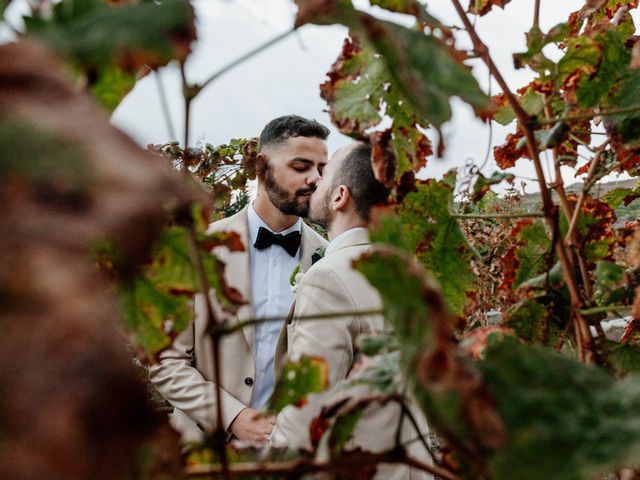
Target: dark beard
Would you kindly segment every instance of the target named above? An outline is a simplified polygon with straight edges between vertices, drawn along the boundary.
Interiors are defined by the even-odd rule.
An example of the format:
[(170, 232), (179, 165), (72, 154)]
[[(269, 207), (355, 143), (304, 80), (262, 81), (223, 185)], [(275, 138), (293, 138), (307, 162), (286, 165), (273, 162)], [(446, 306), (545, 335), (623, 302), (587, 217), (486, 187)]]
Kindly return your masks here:
[(311, 193), (315, 190), (311, 188), (300, 189), (292, 194), (280, 186), (275, 179), (269, 168), (265, 175), (265, 189), (269, 198), (273, 205), (277, 207), (283, 214), (305, 217), (308, 215), (309, 207), (309, 203), (302, 203), (298, 201), (298, 196)]

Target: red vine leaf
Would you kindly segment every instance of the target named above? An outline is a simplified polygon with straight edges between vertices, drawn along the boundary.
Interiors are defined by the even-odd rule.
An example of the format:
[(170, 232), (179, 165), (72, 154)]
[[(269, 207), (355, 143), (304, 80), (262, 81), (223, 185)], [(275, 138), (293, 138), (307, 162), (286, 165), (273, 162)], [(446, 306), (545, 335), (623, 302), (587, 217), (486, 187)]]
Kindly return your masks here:
[(495, 147), (494, 148), (494, 156), (497, 166), (504, 170), (515, 166), (516, 161), (524, 157), (529, 159), (528, 151), (526, 145), (522, 147), (518, 147), (519, 143), (524, 137), (524, 136), (519, 129), (517, 133), (508, 135), (505, 144)]

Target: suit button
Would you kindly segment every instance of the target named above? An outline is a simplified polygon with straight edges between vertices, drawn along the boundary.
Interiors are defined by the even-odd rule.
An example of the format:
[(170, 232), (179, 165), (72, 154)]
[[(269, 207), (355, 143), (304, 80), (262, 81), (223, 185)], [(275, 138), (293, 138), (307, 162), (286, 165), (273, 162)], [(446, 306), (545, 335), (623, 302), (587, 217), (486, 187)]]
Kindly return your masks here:
[(244, 383), (248, 386), (252, 386), (253, 384), (253, 379), (251, 377), (247, 377), (244, 379)]

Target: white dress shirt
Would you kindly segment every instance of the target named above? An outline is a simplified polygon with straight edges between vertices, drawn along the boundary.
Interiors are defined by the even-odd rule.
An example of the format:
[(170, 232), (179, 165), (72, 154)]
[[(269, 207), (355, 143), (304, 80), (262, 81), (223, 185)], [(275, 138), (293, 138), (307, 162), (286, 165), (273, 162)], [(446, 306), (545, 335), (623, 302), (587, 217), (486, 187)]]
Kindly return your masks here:
[[(279, 321), (257, 323), (255, 327), (255, 347), (256, 375), (250, 407), (258, 409), (264, 406), (272, 395), (274, 388), (274, 359), (276, 347), (281, 328), (294, 300), (294, 294), (291, 290), (289, 279), (292, 272), (300, 262), (300, 247), (294, 257), (290, 256), (282, 246), (274, 245), (262, 250), (257, 250), (254, 246), (260, 226), (272, 231), (258, 215), (251, 204), (248, 209), (248, 222), (250, 244), (249, 248), (250, 258), (252, 302), (255, 319), (263, 318), (282, 317)], [(303, 220), (299, 219), (292, 227), (280, 232), (272, 232), (285, 235), (295, 231), (301, 232)]]

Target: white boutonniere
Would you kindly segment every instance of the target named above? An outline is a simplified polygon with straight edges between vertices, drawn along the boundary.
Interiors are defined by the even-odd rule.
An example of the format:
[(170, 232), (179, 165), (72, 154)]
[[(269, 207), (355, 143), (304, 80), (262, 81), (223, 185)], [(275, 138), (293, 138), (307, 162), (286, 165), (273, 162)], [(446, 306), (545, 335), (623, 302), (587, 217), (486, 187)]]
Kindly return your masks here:
[(298, 264), (291, 273), (289, 281), (290, 283), (290, 288), (293, 293), (296, 293), (297, 289), (302, 278), (304, 274), (304, 273), (301, 269), (300, 264)]

